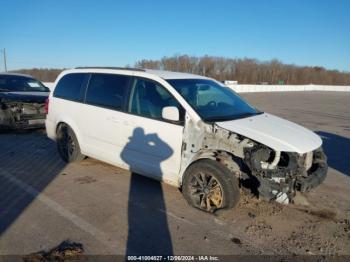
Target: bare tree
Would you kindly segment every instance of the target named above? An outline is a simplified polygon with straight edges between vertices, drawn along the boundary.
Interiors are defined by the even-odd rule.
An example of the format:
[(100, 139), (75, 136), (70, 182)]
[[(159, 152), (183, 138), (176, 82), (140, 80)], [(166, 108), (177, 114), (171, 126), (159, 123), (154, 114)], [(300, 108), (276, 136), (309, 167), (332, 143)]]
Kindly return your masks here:
[[(350, 85), (350, 72), (341, 72), (337, 70), (328, 70), (319, 66), (312, 67), (308, 66), (299, 66), (288, 64), (284, 64), (276, 59), (269, 61), (260, 61), (255, 59), (245, 58), (241, 59), (237, 58), (231, 58), (208, 56), (199, 57), (184, 55), (176, 55), (169, 57), (164, 57), (159, 60), (152, 60), (144, 59), (136, 62), (135, 66), (139, 68), (159, 69), (166, 70), (184, 72), (208, 76), (216, 79), (220, 81), (227, 80), (236, 80), (240, 83), (247, 84), (259, 84), (263, 83), (276, 84), (311, 84), (338, 85)], [(15, 70), (19, 72), (31, 75), (45, 82), (51, 82), (55, 80), (58, 75), (63, 69), (34, 68), (30, 69)]]
[(337, 70), (327, 70), (322, 67), (299, 66), (288, 64), (284, 64), (276, 59), (264, 62), (254, 59), (247, 58), (239, 59), (220, 57), (207, 56), (199, 57), (184, 55), (177, 55), (170, 57), (164, 57), (159, 60), (142, 60), (135, 63), (136, 67), (145, 68), (152, 68), (192, 73), (209, 76), (220, 81), (227, 80), (236, 80), (240, 83), (251, 84), (269, 83), (270, 84), (311, 84), (338, 85), (350, 85), (350, 73), (346, 72), (341, 72)]

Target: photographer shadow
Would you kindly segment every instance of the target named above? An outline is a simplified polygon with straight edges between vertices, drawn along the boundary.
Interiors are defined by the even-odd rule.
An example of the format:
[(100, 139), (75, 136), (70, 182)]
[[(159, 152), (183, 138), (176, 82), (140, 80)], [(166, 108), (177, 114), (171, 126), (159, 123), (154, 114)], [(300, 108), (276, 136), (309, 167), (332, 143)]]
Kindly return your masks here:
[[(128, 164), (132, 172), (131, 176), (128, 203), (128, 235), (127, 240), (126, 255), (173, 255), (173, 250), (172, 243), (167, 220), (165, 202), (162, 187), (160, 182), (140, 175), (135, 172), (147, 164), (147, 170), (151, 170), (152, 174), (158, 175), (160, 181), (162, 180), (161, 162), (169, 158), (174, 153), (170, 146), (160, 139), (157, 134), (145, 134), (143, 129), (139, 127), (134, 129), (133, 134), (129, 139), (129, 141), (122, 151), (121, 156), (124, 162)], [(151, 160), (146, 164), (146, 158)], [(142, 152), (148, 154), (142, 156)]]

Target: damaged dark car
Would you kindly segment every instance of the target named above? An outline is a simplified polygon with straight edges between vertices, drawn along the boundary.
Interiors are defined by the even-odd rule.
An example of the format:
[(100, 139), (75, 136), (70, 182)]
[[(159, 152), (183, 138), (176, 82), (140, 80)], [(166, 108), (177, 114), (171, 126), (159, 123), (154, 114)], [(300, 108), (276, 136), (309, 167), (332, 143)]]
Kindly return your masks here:
[(0, 73), (0, 130), (22, 129), (35, 128), (43, 128), (45, 125), (45, 120), (46, 116), (45, 103), (51, 91), (39, 81), (32, 77), (27, 75), (8, 73)]

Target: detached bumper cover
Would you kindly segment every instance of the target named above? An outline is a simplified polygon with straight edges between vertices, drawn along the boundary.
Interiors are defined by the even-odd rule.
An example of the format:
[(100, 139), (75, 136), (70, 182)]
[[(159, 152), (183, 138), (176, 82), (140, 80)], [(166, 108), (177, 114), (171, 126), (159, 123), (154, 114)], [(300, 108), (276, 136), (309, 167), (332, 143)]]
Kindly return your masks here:
[(327, 158), (322, 149), (320, 148), (315, 151), (314, 154), (313, 160), (313, 164), (308, 172), (308, 176), (306, 177), (297, 177), (295, 184), (295, 189), (301, 192), (306, 192), (322, 183), (325, 179), (327, 175), (328, 169)]

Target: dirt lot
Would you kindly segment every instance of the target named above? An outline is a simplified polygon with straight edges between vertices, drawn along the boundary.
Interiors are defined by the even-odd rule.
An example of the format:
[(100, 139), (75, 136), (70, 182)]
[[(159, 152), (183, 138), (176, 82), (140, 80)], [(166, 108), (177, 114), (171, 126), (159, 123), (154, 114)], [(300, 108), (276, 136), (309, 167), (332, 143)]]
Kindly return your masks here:
[(330, 170), (326, 182), (308, 194), (298, 198), (297, 203), (286, 206), (259, 200), (243, 189), (240, 204), (233, 210), (215, 215), (210, 215), (189, 207), (177, 189), (105, 164), (89, 158), (78, 164), (65, 165), (58, 157), (54, 143), (46, 138), (44, 131), (0, 134), (0, 255), (10, 254), (25, 255), (41, 251), (48, 251), (63, 243), (72, 243), (79, 248), (79, 252), (87, 254), (219, 254), (246, 254), (289, 255), (293, 254), (350, 255), (350, 106), (350, 93), (317, 92), (301, 93), (294, 92), (282, 94), (244, 94), (245, 98), (262, 110), (292, 120), (317, 132), (324, 139), (324, 147), (329, 159)]

